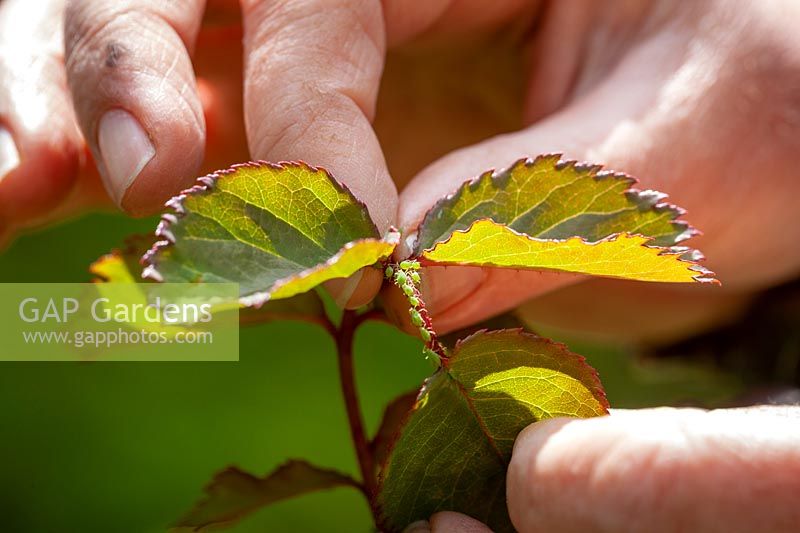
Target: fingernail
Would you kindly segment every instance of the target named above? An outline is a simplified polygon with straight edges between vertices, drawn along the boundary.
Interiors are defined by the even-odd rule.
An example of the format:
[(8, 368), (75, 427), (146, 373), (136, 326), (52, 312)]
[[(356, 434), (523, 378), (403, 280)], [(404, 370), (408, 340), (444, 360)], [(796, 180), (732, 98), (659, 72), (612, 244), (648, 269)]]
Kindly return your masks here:
[(101, 157), (105, 167), (103, 179), (107, 191), (116, 204), (120, 205), (125, 193), (144, 167), (155, 156), (155, 150), (149, 138), (137, 120), (129, 113), (118, 108), (105, 113), (99, 122), (98, 133), (98, 143)]
[(339, 294), (336, 298), (335, 301), (338, 306), (343, 309), (348, 304), (363, 276), (364, 272), (363, 269), (357, 272), (347, 279), (343, 285)]
[(13, 170), (18, 166), (20, 162), (18, 150), (11, 134), (6, 128), (0, 126), (0, 182)]
[(407, 526), (403, 531), (403, 533), (430, 533), (431, 531), (428, 521), (421, 520), (412, 523)]

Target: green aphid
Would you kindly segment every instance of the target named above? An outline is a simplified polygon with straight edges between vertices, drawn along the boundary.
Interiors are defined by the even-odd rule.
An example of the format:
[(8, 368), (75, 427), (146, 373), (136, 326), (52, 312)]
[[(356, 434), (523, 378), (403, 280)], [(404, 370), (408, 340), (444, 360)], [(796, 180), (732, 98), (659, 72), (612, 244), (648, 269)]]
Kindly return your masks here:
[(394, 269), (390, 266), (387, 266), (385, 270), (385, 276), (387, 279), (391, 279), (394, 273)]
[(411, 319), (412, 324), (418, 327), (422, 326), (424, 323), (423, 319), (419, 312), (415, 309), (409, 309), (409, 312)]
[(411, 279), (414, 283), (419, 284), (421, 280), (419, 273), (415, 271), (413, 271), (409, 273), (409, 275)]
[(406, 260), (404, 260), (400, 262), (400, 268), (404, 270), (409, 270), (414, 268), (414, 261)]
[(406, 284), (402, 286), (402, 290), (406, 296), (410, 297), (413, 296), (415, 291), (413, 285)]
[(408, 300), (409, 304), (416, 308), (417, 307), (419, 307), (420, 303), (419, 299), (417, 297), (411, 296), (407, 298), (409, 299)]
[(420, 335), (425, 342), (430, 342), (431, 340), (431, 335), (429, 331), (424, 327), (420, 327), (419, 330)]
[(397, 271), (395, 274), (395, 281), (399, 284), (401, 285), (406, 283), (408, 279), (408, 278), (405, 272), (401, 271)]

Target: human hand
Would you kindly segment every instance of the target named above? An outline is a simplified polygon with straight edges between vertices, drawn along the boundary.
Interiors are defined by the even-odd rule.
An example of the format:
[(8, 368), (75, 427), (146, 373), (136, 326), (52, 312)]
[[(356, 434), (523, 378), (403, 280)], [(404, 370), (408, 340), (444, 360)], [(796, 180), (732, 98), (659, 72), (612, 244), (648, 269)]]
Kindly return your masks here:
[[(687, 306), (707, 315), (736, 307), (741, 294), (777, 282), (797, 271), (800, 255), (792, 245), (800, 234), (792, 219), (797, 205), (792, 156), (798, 146), (797, 89), (800, 84), (800, 49), (786, 12), (799, 9), (790, 1), (744, 4), (736, 11), (719, 2), (634, 2), (623, 4), (571, 1), (548, 5), (517, 0), (496, 1), (489, 12), (478, 2), (430, 1), (423, 10), (408, 0), (360, 1), (242, 2), (244, 62), (239, 48), (236, 4), (231, 0), (210, 1), (203, 24), (203, 2), (94, 2), (50, 0), (35, 7), (23, 0), (3, 0), (0, 9), (0, 116), (21, 158), (6, 157), (0, 187), (0, 212), (5, 233), (105, 201), (86, 154), (85, 137), (113, 200), (133, 214), (153, 213), (168, 197), (190, 183), (199, 172), (247, 158), (303, 159), (328, 168), (366, 202), (381, 231), (394, 224), (411, 233), (430, 204), (485, 168), (506, 166), (522, 155), (562, 150), (567, 157), (607, 162), (610, 167), (645, 177), (642, 187), (669, 190), (674, 201), (690, 209), (692, 222), (708, 232), (695, 243), (706, 252), (729, 292), (630, 286), (609, 292), (612, 281), (598, 280), (578, 289), (584, 302), (605, 294), (605, 313), (630, 332), (648, 327), (628, 328), (626, 299), (635, 299), (638, 317), (655, 316), (703, 321), (685, 312)], [(447, 277), (423, 287), (438, 330), (445, 332), (513, 307), (530, 298), (583, 279), (576, 276), (456, 267), (430, 268), (427, 278)], [(381, 278), (369, 271), (337, 288), (352, 307), (371, 299)], [(405, 183), (425, 160), (517, 125), (525, 128), (450, 153), (415, 175), (398, 199), (385, 159), (398, 183)], [(62, 62), (60, 22), (66, 16), (66, 56)], [(676, 331), (675, 323), (655, 319), (662, 330)], [(385, 66), (386, 47), (394, 50)]]
[[(434, 200), (455, 189), (465, 176), (474, 176), (484, 169), (506, 166), (519, 155), (563, 150), (565, 157), (607, 162), (608, 166), (641, 177), (640, 187), (668, 191), (673, 202), (688, 209), (690, 221), (706, 233), (690, 242), (708, 255), (708, 265), (723, 282), (723, 287), (672, 287), (607, 280), (590, 280), (574, 286), (578, 276), (493, 269), (429, 267), (426, 300), (439, 330), (448, 331), (527, 302), (520, 314), (550, 328), (573, 329), (599, 336), (659, 342), (736, 314), (747, 299), (748, 293), (794, 276), (800, 265), (800, 249), (792, 245), (800, 235), (791, 220), (800, 206), (794, 161), (800, 129), (796, 96), (800, 87), (800, 43), (785, 24), (787, 10), (797, 14), (798, 4), (787, 2), (739, 3), (734, 10), (726, 2), (564, 2), (554, 3), (541, 15), (533, 41), (521, 42), (530, 48), (530, 76), (525, 80), (523, 120), (526, 127), (453, 152), (421, 171), (400, 194), (400, 219), (403, 229), (414, 228)], [(565, 288), (531, 300), (560, 286)]]
[[(800, 520), (800, 407), (761, 407), (711, 411), (692, 409), (652, 409), (632, 411), (614, 411), (610, 416), (590, 419), (550, 419), (530, 426), (518, 436), (508, 471), (507, 494), (509, 513), (516, 529), (522, 533), (553, 531), (666, 532), (678, 531), (729, 532), (748, 531), (795, 532)], [(449, 512), (435, 514), (429, 523), (417, 523), (406, 531), (417, 533), (482, 533), (490, 531), (481, 523), (464, 515)]]

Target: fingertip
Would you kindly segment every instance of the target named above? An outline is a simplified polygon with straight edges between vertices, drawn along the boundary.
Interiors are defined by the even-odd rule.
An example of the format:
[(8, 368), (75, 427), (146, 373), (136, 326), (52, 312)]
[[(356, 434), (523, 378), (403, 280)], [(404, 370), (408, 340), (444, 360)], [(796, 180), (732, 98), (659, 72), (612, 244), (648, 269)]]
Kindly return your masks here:
[(383, 275), (378, 269), (371, 267), (364, 267), (350, 277), (333, 279), (325, 282), (325, 287), (331, 295), (336, 303), (341, 308), (351, 310), (359, 308), (371, 302), (378, 293), (381, 287), (383, 280)]
[(56, 123), (48, 132), (40, 131), (16, 130), (13, 134), (11, 129), (0, 126), (0, 211), (7, 220), (22, 224), (42, 217), (62, 203), (75, 184), (79, 167), (79, 142), (74, 135), (70, 135), (60, 129)]
[(197, 33), (202, 15), (202, 2), (193, 0), (184, 4), (146, 2), (137, 0), (125, 5), (106, 0), (96, 1), (77, 0), (68, 4), (65, 16), (66, 69), (77, 117), (99, 169), (109, 195), (119, 207), (134, 215), (145, 215), (160, 210), (167, 199), (192, 184), (199, 171), (205, 149), (205, 120), (189, 53)]
[(365, 305), (372, 301), (378, 293), (383, 282), (383, 273), (378, 269), (371, 267), (366, 267), (361, 270), (362, 275), (355, 289), (350, 296), (345, 306), (346, 309), (356, 309)]
[(181, 124), (175, 123), (158, 125), (156, 136), (151, 136), (132, 115), (124, 111), (113, 110), (106, 113), (101, 120), (101, 129), (107, 116), (119, 122), (120, 131), (111, 135), (111, 140), (104, 143), (103, 138), (98, 131), (98, 147), (102, 156), (101, 173), (108, 191), (119, 207), (133, 216), (144, 216), (160, 211), (168, 199), (194, 184), (203, 160), (205, 136), (202, 129), (181, 128)]
[(442, 511), (433, 515), (430, 520), (430, 531), (433, 533), (492, 533), (491, 529), (481, 522), (471, 517), (464, 514), (450, 511)]
[(18, 149), (11, 133), (4, 127), (0, 125), (0, 184), (6, 176), (8, 174), (18, 166), (20, 162)]

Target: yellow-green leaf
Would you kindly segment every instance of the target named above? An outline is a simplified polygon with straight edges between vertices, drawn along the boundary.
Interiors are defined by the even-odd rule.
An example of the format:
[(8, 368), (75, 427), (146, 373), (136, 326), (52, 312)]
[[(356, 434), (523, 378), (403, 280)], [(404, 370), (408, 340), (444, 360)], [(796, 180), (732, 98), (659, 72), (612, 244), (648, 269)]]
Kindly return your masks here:
[(515, 438), (524, 427), (539, 420), (558, 416), (591, 417), (607, 413), (608, 404), (596, 374), (582, 357), (571, 352), (564, 346), (519, 330), (501, 330), (492, 332), (480, 331), (457, 344), (451, 358), (445, 361), (441, 369), (426, 381), (382, 471), (378, 502), (384, 529), (397, 533), (414, 521), (428, 518), (437, 511), (448, 510), (462, 512), (486, 523), (497, 533), (514, 530), (507, 515), (505, 496), (505, 474)]
[[(125, 246), (101, 257), (89, 266), (90, 273), (96, 276), (95, 281), (99, 283), (120, 283), (131, 284), (148, 282), (149, 280), (142, 278), (142, 266), (138, 263), (142, 256), (151, 247), (153, 238), (136, 235), (126, 239)], [(316, 322), (326, 315), (322, 301), (316, 292), (297, 293), (291, 298), (272, 300), (257, 308), (244, 306), (233, 301), (234, 307), (239, 307), (239, 320), (242, 325), (262, 323), (277, 320), (307, 320)], [(130, 292), (126, 293), (133, 298), (133, 303), (144, 305), (149, 303), (144, 291), (139, 291), (138, 295)], [(216, 310), (229, 307), (232, 303), (224, 302), (212, 307)]]
[(455, 231), (448, 240), (435, 244), (433, 249), (422, 252), (422, 258), (436, 263), (569, 272), (598, 276), (657, 282), (716, 282), (711, 272), (695, 263), (691, 258), (697, 256), (683, 248), (674, 249), (653, 247), (651, 238), (624, 233), (611, 236), (597, 242), (589, 243), (579, 236), (562, 240), (536, 239), (489, 220), (479, 220), (463, 231)]
[(110, 253), (99, 258), (89, 266), (90, 273), (96, 276), (98, 281), (117, 283), (141, 283), (147, 281), (141, 278), (142, 267), (139, 263), (140, 258), (152, 245), (154, 240), (151, 236), (135, 235), (125, 238), (125, 244), (123, 248), (114, 250)]
[(360, 488), (357, 482), (348, 476), (332, 470), (320, 468), (300, 460), (290, 460), (262, 478), (254, 476), (235, 467), (231, 467), (217, 474), (206, 489), (207, 496), (176, 524), (177, 527), (190, 527), (194, 532), (213, 526), (230, 525), (253, 511), (280, 501), (316, 491), (346, 486)]
[(285, 298), (334, 277), (346, 277), (360, 269), (388, 256), (393, 248), (394, 236), (382, 241), (364, 205), (325, 171), (302, 163), (273, 164), (261, 162), (243, 164), (200, 178), (198, 184), (168, 202), (176, 213), (164, 215), (155, 234), (160, 240), (145, 257), (145, 276), (157, 281), (174, 282), (234, 282), (239, 284), (241, 301), (251, 305), (259, 305), (269, 299)]
[(636, 179), (621, 173), (601, 170), (600, 166), (560, 160), (560, 154), (549, 154), (519, 161), (507, 169), (499, 172), (489, 171), (463, 185), (454, 193), (435, 204), (426, 215), (419, 229), (415, 249), (418, 253), (449, 237), (454, 231), (466, 229), (476, 221), (487, 218), (533, 237), (552, 239), (565, 239), (575, 236), (594, 242), (617, 233), (640, 234), (654, 238), (653, 245), (671, 246), (697, 233), (687, 223), (675, 220), (684, 211), (664, 202), (666, 195), (650, 190), (641, 191), (631, 188)]
[[(399, 233), (391, 232), (383, 239), (363, 239), (346, 244), (337, 254), (324, 263), (318, 265), (303, 271), (291, 277), (282, 279), (275, 283), (268, 295), (273, 300), (290, 297), (307, 291), (325, 281), (336, 278), (345, 278), (356, 272), (364, 266), (371, 265), (384, 259), (391, 255), (399, 241)], [(245, 303), (254, 296), (258, 298), (259, 292), (252, 296), (242, 299)]]

